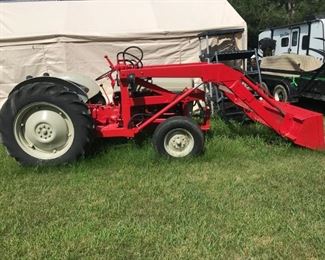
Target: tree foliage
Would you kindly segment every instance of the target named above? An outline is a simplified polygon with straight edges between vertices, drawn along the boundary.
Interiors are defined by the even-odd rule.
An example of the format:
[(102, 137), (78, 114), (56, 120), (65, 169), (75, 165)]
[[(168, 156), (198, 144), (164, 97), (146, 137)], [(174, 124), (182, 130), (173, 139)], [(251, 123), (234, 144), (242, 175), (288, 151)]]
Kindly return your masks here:
[(228, 0), (233, 6), (246, 21), (248, 25), (249, 39), (249, 46), (252, 48), (257, 46), (258, 33), (262, 30), (269, 27), (289, 24), (303, 21), (309, 19), (318, 15), (325, 14), (325, 0)]

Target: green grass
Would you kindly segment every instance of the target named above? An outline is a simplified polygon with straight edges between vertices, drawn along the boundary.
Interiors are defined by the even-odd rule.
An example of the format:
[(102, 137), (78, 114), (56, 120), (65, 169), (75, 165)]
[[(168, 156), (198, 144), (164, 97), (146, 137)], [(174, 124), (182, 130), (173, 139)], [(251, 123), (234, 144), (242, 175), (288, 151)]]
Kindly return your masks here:
[(100, 152), (72, 165), (56, 167), (24, 168), (7, 156), (3, 148), (0, 149), (1, 166), (0, 175), (0, 259), (33, 258), (68, 258), (141, 259), (145, 258), (188, 259), (245, 259), (249, 258), (262, 259), (286, 258), (293, 259), (325, 259), (325, 153), (295, 147), (261, 126), (253, 125), (228, 125), (219, 121), (207, 138), (205, 155), (187, 160), (168, 160), (155, 154), (149, 140), (142, 142), (109, 142), (99, 145)]

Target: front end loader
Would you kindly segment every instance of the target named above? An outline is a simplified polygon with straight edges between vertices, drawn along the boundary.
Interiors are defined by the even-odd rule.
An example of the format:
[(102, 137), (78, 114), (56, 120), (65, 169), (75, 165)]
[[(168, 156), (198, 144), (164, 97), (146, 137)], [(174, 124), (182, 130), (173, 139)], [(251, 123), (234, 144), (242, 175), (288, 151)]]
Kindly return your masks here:
[[(142, 62), (143, 52), (137, 47), (131, 47), (117, 54), (117, 61), (115, 65), (106, 55), (109, 70), (96, 80), (109, 79), (113, 87), (120, 87), (108, 102), (91, 102), (87, 95), (87, 86), (81, 87), (67, 80), (56, 80), (52, 77), (33, 78), (21, 83), (10, 94), (0, 113), (0, 130), (4, 144), (11, 155), (22, 164), (31, 165), (68, 163), (82, 156), (93, 137), (106, 138), (124, 137), (133, 138), (150, 126), (154, 126), (153, 143), (157, 152), (172, 157), (181, 158), (202, 153), (204, 146), (204, 133), (210, 129), (211, 103), (207, 96), (208, 88), (215, 88), (243, 111), (251, 120), (259, 122), (272, 129), (281, 136), (300, 146), (317, 150), (325, 149), (323, 117), (321, 114), (277, 101), (265, 93), (258, 84), (249, 79), (245, 74), (222, 63), (196, 62), (198, 63), (144, 66)], [(193, 86), (189, 86), (180, 92), (174, 92), (156, 84), (154, 78), (200, 78), (202, 82)], [(141, 55), (134, 55), (135, 50)]]

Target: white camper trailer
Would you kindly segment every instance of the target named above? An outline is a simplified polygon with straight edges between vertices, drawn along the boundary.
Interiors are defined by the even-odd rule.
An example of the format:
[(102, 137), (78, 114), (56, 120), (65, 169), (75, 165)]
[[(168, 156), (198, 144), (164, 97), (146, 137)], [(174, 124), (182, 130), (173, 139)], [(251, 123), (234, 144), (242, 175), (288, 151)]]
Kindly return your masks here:
[(286, 26), (270, 28), (264, 31), (259, 34), (259, 54), (264, 57), (261, 62), (261, 68), (263, 81), (273, 95), (278, 100), (295, 102), (299, 100), (299, 98), (304, 97), (325, 101), (324, 75), (325, 67), (325, 18), (318, 18), (312, 20), (297, 24)]
[[(77, 73), (95, 78), (108, 69), (103, 57), (106, 54), (114, 60), (118, 52), (131, 45), (139, 46), (144, 52), (144, 64), (160, 64), (183, 63), (199, 61), (199, 41), (197, 35), (205, 31), (212, 30), (228, 31), (227, 35), (219, 35), (209, 40), (221, 50), (231, 46), (238, 50), (247, 49), (247, 27), (246, 23), (227, 0), (176, 0), (172, 1), (158, 0), (124, 1), (116, 0), (90, 0), (86, 1), (10, 1), (0, 2), (0, 106), (4, 102), (12, 88), (25, 79), (27, 75), (39, 76), (45, 73)], [(104, 81), (104, 88), (110, 86)]]
[(277, 56), (278, 55), (291, 53), (301, 55), (307, 55), (312, 56), (318, 59), (319, 61), (324, 62), (325, 52), (325, 18), (319, 18), (301, 23), (278, 27), (270, 28), (265, 30), (259, 34), (259, 42), (263, 39), (270, 39), (275, 40), (275, 48), (273, 51), (273, 55)]

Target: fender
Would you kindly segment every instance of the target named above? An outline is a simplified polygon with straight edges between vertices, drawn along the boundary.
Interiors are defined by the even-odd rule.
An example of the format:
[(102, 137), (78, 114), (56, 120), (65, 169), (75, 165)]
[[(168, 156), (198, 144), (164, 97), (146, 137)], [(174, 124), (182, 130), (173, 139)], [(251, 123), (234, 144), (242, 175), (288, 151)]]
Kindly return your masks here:
[(9, 94), (9, 95), (15, 91), (16, 91), (27, 85), (32, 84), (38, 82), (48, 82), (62, 85), (77, 93), (81, 97), (84, 102), (86, 102), (100, 91), (99, 86), (93, 81), (89, 78), (81, 75), (73, 74), (67, 74), (65, 75), (45, 76), (28, 79), (22, 82), (15, 86), (13, 90)]
[(71, 73), (67, 74), (53, 74), (53, 77), (59, 78), (76, 84), (85, 92), (87, 93), (88, 99), (90, 99), (99, 93), (100, 89), (99, 86), (94, 80), (87, 76), (79, 74), (74, 73)]

